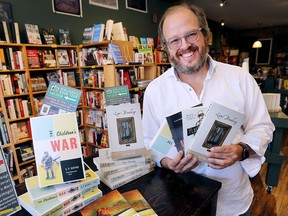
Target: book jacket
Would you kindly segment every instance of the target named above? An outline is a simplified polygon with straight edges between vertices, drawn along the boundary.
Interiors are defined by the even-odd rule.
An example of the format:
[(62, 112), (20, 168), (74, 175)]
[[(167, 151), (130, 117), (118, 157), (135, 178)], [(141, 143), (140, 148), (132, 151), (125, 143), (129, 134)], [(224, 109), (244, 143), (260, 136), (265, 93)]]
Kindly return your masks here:
[(47, 115), (51, 115), (69, 112), (75, 112), (77, 108), (81, 95), (82, 91), (78, 89), (63, 85), (59, 83), (51, 82), (50, 82), (46, 93), (44, 99), (43, 103), (39, 112), (39, 115), (43, 116)]
[(84, 179), (85, 175), (84, 163), (82, 155), (80, 139), (75, 112), (71, 113), (35, 117), (31, 118), (31, 126), (37, 171), (38, 175), (39, 185), (41, 187), (79, 180)]
[(0, 215), (6, 216), (7, 215), (11, 215), (17, 211), (18, 211), (22, 208), (21, 207), (18, 201), (17, 194), (14, 187), (13, 181), (10, 174), (7, 164), (5, 161), (4, 152), (3, 154), (2, 145), (0, 148)]

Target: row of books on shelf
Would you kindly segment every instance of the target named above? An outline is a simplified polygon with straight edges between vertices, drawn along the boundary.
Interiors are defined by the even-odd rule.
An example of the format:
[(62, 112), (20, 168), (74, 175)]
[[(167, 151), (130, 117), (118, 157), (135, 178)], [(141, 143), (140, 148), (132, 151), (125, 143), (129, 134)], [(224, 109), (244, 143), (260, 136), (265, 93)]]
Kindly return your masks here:
[(83, 90), (83, 106), (93, 108), (104, 109), (105, 107), (105, 100), (103, 91), (92, 90), (92, 91), (87, 90)]
[(27, 52), (27, 56), (29, 68), (46, 68), (67, 67), (75, 67), (78, 65), (77, 60), (78, 62), (77, 54), (76, 50), (72, 49), (45, 49), (41, 50), (35, 49), (27, 49), (26, 54)]
[(25, 181), (25, 179), (32, 177), (37, 175), (36, 170), (35, 163), (32, 163), (32, 165), (28, 165), (21, 167), (20, 172), (20, 177), (23, 182)]
[(0, 132), (1, 130), (0, 137), (0, 142), (1, 146), (3, 144), (8, 144), (10, 143), (10, 139), (7, 126), (5, 117), (2, 111), (0, 111)]
[(32, 107), (30, 102), (28, 98), (27, 99), (18, 97), (20, 98), (17, 98), (5, 99), (6, 106), (7, 110), (8, 118), (11, 120), (15, 120), (15, 119), (27, 117), (32, 116)]
[[(15, 149), (17, 157), (18, 163), (20, 163), (25, 162), (34, 158), (35, 157), (34, 154), (33, 145), (31, 141), (29, 142), (23, 143), (23, 144), (16, 147)], [(36, 173), (36, 172), (37, 171), (33, 172)]]
[(29, 119), (24, 121), (19, 121), (11, 123), (11, 126), (10, 124), (13, 140), (14, 142), (18, 142), (24, 139), (32, 138), (32, 135), (30, 121)]
[(81, 61), (80, 62), (80, 66), (84, 66), (103, 65), (109, 65), (114, 64), (114, 60), (111, 52), (109, 49), (105, 48), (89, 47), (91, 48), (83, 48), (80, 52), (80, 57)]
[(4, 156), (5, 162), (6, 160), (7, 167), (11, 175), (13, 176), (14, 170), (14, 164), (15, 166), (14, 158), (14, 154), (12, 150), (8, 147), (3, 149)]
[(19, 94), (28, 93), (28, 84), (26, 75), (23, 73), (15, 73), (13, 74), (1, 74), (0, 77), (1, 84), (0, 82), (1, 93), (6, 96), (6, 95), (10, 95)]
[(104, 88), (104, 71), (100, 69), (83, 69), (82, 72), (83, 86), (87, 87), (91, 87)]
[(0, 70), (10, 70), (21, 69), (25, 69), (25, 65), (23, 59), (23, 52), (19, 50), (13, 50), (13, 48), (11, 47), (3, 47), (5, 48), (0, 48)]
[(103, 130), (98, 128), (89, 128), (87, 140), (89, 144), (92, 144), (99, 148), (109, 148), (109, 138), (107, 130)]
[(0, 39), (1, 41), (5, 41), (8, 43), (21, 43), (20, 38), (19, 30), (19, 26), (18, 22), (14, 22), (13, 20), (4, 21), (3, 19), (0, 24)]

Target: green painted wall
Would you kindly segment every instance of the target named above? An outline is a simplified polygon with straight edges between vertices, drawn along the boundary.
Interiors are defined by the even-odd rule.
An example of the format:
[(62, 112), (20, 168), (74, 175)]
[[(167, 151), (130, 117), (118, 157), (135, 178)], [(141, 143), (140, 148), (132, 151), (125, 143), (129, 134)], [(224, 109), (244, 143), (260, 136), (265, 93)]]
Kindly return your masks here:
[(104, 23), (105, 25), (107, 19), (112, 19), (116, 22), (122, 21), (124, 26), (127, 28), (128, 35), (134, 35), (140, 37), (154, 37), (156, 40), (157, 34), (157, 30), (158, 24), (152, 23), (152, 14), (155, 13), (158, 15), (158, 21), (165, 10), (171, 3), (166, 0), (147, 0), (148, 10), (148, 14), (126, 9), (125, 0), (118, 0), (119, 10), (114, 10), (92, 5), (89, 4), (89, 0), (82, 0), (82, 7), (83, 17), (77, 17), (53, 13), (52, 6), (52, 0), (5, 0), (2, 2), (9, 2), (12, 6), (12, 10), (14, 21), (19, 23), (21, 38), (23, 43), (27, 42), (24, 26), (24, 23), (37, 24), (39, 28), (52, 27), (56, 32), (60, 28), (66, 28), (70, 30), (72, 40), (72, 44), (80, 44), (82, 41), (82, 35), (84, 27), (88, 26), (95, 23)]

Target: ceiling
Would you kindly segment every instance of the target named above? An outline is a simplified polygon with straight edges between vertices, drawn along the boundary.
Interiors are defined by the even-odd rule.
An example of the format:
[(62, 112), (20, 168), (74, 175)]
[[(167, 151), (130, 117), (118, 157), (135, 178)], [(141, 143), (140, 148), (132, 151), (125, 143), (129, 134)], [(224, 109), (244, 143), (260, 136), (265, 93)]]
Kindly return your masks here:
[(236, 30), (252, 29), (261, 28), (280, 26), (288, 26), (288, 0), (226, 0), (227, 3), (225, 7), (219, 7), (221, 0), (187, 0), (190, 2), (203, 8), (205, 12), (208, 19), (215, 21), (220, 23), (223, 19), (226, 27)]

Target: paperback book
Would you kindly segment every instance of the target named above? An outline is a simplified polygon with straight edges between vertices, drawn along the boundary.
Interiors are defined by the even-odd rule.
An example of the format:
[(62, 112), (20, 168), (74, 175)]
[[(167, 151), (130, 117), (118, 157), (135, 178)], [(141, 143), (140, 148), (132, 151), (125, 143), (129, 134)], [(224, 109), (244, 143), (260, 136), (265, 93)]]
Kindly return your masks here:
[(52, 115), (35, 117), (31, 118), (31, 126), (34, 149), (36, 165), (38, 176), (39, 186), (42, 187), (85, 179), (85, 173), (84, 164), (82, 156), (81, 145), (77, 122), (76, 116), (75, 112), (62, 114)]
[(40, 206), (44, 204), (53, 200), (59, 199), (60, 197), (72, 194), (72, 195), (78, 193), (94, 186), (98, 186), (100, 183), (100, 178), (87, 164), (83, 164), (85, 165), (85, 174), (86, 178), (82, 180), (70, 183), (64, 184), (52, 185), (48, 187), (40, 187), (39, 185), (38, 176), (35, 176), (25, 179), (25, 184), (30, 197), (31, 202), (33, 206)]
[(115, 160), (118, 159), (139, 156), (144, 154), (146, 150), (144, 145), (144, 141), (142, 128), (141, 117), (140, 104), (134, 103), (136, 104), (123, 104), (107, 106), (106, 108), (108, 128), (109, 141), (110, 145), (112, 158)]
[(79, 103), (82, 91), (78, 89), (63, 85), (59, 83), (54, 82), (50, 82), (46, 93), (40, 110), (39, 111), (39, 115), (41, 116), (58, 114), (70, 112), (75, 112)]
[[(199, 160), (203, 161), (207, 161), (206, 154), (207, 150), (211, 148), (216, 146), (220, 146), (228, 144), (231, 144), (241, 126), (242, 126), (244, 119), (244, 114), (238, 112), (229, 108), (214, 102), (209, 107), (206, 115), (202, 121), (192, 141), (188, 145), (188, 151), (198, 156)], [(185, 131), (188, 129), (183, 127), (183, 130)]]
[(42, 44), (42, 43), (39, 31), (38, 25), (34, 24), (25, 24), (25, 28), (28, 40), (28, 43), (33, 44)]
[(7, 215), (11, 215), (20, 210), (21, 210), (21, 207), (18, 200), (16, 191), (15, 189), (13, 180), (6, 162), (5, 161), (5, 157), (1, 144), (0, 149), (0, 204), (0, 215), (7, 216)]
[(86, 216), (99, 215), (107, 215), (114, 216), (118, 215), (127, 216), (133, 216), (138, 215), (136, 211), (121, 194), (118, 190), (114, 190), (104, 195), (100, 198), (92, 202), (92, 203), (85, 207), (81, 210), (81, 214)]
[(113, 43), (109, 43), (108, 46), (109, 46), (109, 50), (111, 53), (113, 57), (114, 63), (117, 64), (124, 64), (125, 62), (123, 56), (121, 52), (120, 47), (118, 44)]

